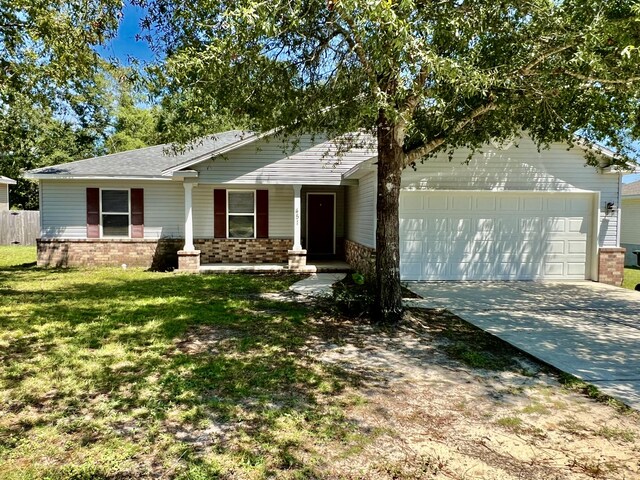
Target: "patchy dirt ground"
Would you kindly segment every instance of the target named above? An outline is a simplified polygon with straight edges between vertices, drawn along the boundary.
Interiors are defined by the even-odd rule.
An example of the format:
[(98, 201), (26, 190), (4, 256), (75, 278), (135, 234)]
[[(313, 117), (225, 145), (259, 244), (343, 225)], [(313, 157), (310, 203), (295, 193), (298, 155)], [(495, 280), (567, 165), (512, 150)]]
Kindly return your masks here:
[[(367, 401), (348, 412), (360, 426), (384, 432), (363, 450), (358, 459), (335, 460), (336, 475), (348, 477), (409, 478), (440, 477), (478, 479), (640, 478), (640, 423), (637, 413), (594, 401), (582, 394), (574, 393), (562, 387), (556, 374), (498, 340), (479, 331), (447, 312), (424, 312), (416, 310), (407, 314), (405, 325), (395, 333), (373, 332), (366, 326), (352, 326), (350, 333), (339, 345), (318, 343), (314, 348), (321, 361), (334, 363), (364, 375), (361, 391)], [(473, 368), (468, 365), (485, 365), (490, 368)], [(467, 346), (477, 343), (477, 350)]]
[[(320, 442), (309, 439), (297, 445), (292, 454), (301, 462), (315, 464), (311, 477), (359, 479), (438, 478), (473, 479), (547, 479), (586, 478), (631, 479), (640, 478), (640, 415), (618, 404), (590, 398), (582, 391), (576, 391), (562, 385), (558, 374), (447, 312), (409, 311), (401, 328), (389, 332), (358, 322), (325, 319), (321, 334), (308, 338), (305, 352), (311, 361), (346, 371), (358, 381), (335, 397), (327, 398), (327, 410), (338, 403), (356, 435)], [(193, 331), (178, 347), (184, 351), (215, 351), (217, 343), (224, 342), (224, 332)], [(228, 425), (222, 429), (227, 433), (235, 428)]]

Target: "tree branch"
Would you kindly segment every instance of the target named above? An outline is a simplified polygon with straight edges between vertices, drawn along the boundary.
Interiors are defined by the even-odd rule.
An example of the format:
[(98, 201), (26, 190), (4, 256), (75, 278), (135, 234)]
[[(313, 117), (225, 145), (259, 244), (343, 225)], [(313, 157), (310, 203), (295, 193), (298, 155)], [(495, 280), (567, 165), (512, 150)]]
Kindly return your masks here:
[(570, 70), (563, 70), (564, 74), (588, 83), (599, 83), (603, 85), (622, 85), (631, 84), (636, 82), (640, 82), (640, 76), (625, 78), (627, 79), (606, 79), (594, 77), (589, 76), (569, 71)]
[(356, 55), (367, 75), (371, 84), (372, 91), (377, 97), (381, 92), (381, 91), (375, 70), (371, 64), (362, 46), (362, 43), (356, 34), (353, 21), (345, 16), (339, 15), (350, 28), (351, 33), (337, 22), (335, 23), (335, 27), (341, 34), (351, 49)]
[(450, 135), (458, 132), (474, 121), (476, 119), (497, 108), (497, 105), (492, 101), (487, 104), (477, 108), (464, 118), (457, 123), (452, 127), (448, 129), (441, 135), (427, 143), (413, 149), (405, 153), (404, 166), (408, 165), (415, 162), (421, 158), (429, 154), (442, 145)]
[(541, 63), (550, 57), (556, 54), (560, 53), (576, 46), (575, 42), (570, 44), (566, 45), (545, 52), (533, 62), (520, 69), (520, 73), (526, 76), (530, 75), (532, 70)]

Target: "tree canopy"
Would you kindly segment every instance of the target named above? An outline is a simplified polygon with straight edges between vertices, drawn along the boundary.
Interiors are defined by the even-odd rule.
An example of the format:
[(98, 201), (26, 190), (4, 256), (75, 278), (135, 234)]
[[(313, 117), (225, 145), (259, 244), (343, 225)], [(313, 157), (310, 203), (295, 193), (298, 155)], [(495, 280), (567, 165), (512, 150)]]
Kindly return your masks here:
[[(407, 137), (402, 142), (408, 164), (436, 148), (479, 145), (491, 138), (510, 136), (524, 128), (541, 142), (569, 138), (577, 130), (593, 141), (607, 140), (623, 152), (628, 152), (627, 134), (637, 135), (638, 44), (639, 27), (636, 1), (554, 1), (542, 0), (505, 2), (483, 1), (373, 1), (351, 0), (330, 1), (286, 0), (266, 3), (254, 0), (192, 3), (188, 10), (178, 3), (159, 1), (149, 4), (152, 19), (157, 20), (168, 57), (166, 67), (167, 88), (182, 91), (196, 112), (210, 101), (251, 117), (257, 128), (287, 127), (301, 130), (334, 129), (338, 132), (361, 128), (375, 129), (380, 109)], [(184, 118), (184, 122), (200, 122), (198, 118)]]
[(116, 33), (122, 3), (118, 0), (93, 0), (82, 2), (58, 0), (0, 0), (0, 173), (18, 179), (18, 185), (12, 189), (12, 204), (26, 208), (38, 208), (36, 183), (20, 178), (23, 170), (72, 160), (94, 154), (96, 147), (102, 142), (110, 120), (110, 101), (104, 62), (93, 49)]
[[(542, 146), (552, 141), (571, 141), (577, 131), (589, 142), (607, 141), (624, 156), (632, 151), (630, 140), (640, 136), (638, 121), (640, 18), (635, 0), (535, 0), (504, 2), (492, 0), (445, 0), (434, 2), (418, 0), (237, 0), (189, 2), (189, 7), (166, 0), (149, 1), (149, 23), (160, 33), (158, 45), (168, 54), (162, 77), (168, 91), (181, 92), (189, 110), (196, 110), (211, 103), (249, 117), (254, 128), (264, 130), (280, 126), (289, 131), (326, 131), (337, 134), (362, 129), (374, 132), (378, 141), (378, 200), (376, 317), (384, 322), (398, 320), (400, 311), (398, 224), (398, 199), (401, 170), (440, 151), (450, 151), (463, 146), (476, 149), (490, 140), (505, 140), (526, 131)], [(201, 121), (196, 115), (182, 118), (184, 123)]]

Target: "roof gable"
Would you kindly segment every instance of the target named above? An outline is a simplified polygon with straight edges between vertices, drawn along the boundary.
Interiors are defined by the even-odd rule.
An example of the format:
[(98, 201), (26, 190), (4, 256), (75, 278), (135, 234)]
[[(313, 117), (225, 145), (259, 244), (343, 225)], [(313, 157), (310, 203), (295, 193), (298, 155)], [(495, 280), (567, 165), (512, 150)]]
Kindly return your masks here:
[(375, 156), (376, 152), (371, 136), (364, 134), (353, 135), (347, 138), (328, 139), (325, 135), (301, 135), (293, 141), (282, 138), (276, 135), (261, 139), (254, 145), (247, 145), (236, 148), (224, 155), (218, 155), (201, 162), (191, 168), (199, 172), (199, 181), (218, 184), (275, 184), (338, 185), (344, 183), (344, 174), (353, 167)]

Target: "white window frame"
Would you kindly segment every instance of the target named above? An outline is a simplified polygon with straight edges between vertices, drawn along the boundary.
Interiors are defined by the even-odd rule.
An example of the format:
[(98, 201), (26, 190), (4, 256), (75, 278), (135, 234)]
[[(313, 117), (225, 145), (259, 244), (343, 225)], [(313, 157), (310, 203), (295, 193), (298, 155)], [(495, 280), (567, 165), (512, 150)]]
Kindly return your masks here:
[[(100, 208), (100, 237), (108, 239), (118, 239), (131, 238), (131, 188), (106, 188), (100, 188), (100, 196), (99, 200)], [(127, 214), (128, 218), (128, 230), (126, 236), (105, 236), (103, 229), (103, 215), (124, 215), (123, 212), (103, 212), (102, 196), (102, 192), (106, 190), (107, 191), (126, 191), (128, 198), (128, 210)]]
[[(241, 189), (226, 189), (226, 233), (228, 239), (255, 239), (257, 234), (256, 230), (257, 226), (256, 224), (257, 216), (256, 208), (257, 194), (257, 190)], [(253, 237), (231, 237), (229, 230), (229, 215), (238, 216), (253, 216)], [(253, 193), (253, 213), (233, 213), (229, 212), (229, 193), (247, 193), (249, 192)]]

